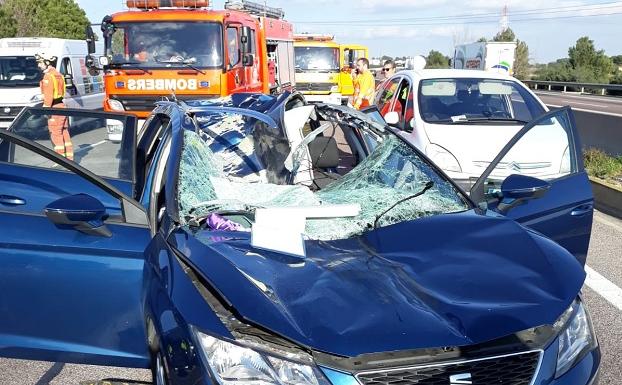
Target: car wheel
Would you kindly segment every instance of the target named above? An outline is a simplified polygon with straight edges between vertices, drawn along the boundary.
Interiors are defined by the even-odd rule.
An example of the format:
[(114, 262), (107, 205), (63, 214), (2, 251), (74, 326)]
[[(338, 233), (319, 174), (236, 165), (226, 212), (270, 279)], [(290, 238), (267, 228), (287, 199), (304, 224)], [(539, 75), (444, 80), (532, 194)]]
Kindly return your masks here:
[(161, 352), (156, 352), (158, 353), (154, 353), (152, 368), (152, 372), (153, 382), (154, 385), (167, 385), (168, 383), (167, 378), (166, 371), (163, 358)]

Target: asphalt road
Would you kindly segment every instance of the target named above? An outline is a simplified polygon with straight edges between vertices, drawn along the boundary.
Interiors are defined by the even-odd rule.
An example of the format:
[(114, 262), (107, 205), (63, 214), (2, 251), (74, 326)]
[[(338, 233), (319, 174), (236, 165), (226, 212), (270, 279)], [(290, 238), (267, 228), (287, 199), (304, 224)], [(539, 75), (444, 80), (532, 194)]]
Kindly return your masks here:
[[(600, 385), (617, 385), (622, 375), (622, 292), (622, 265), (620, 261), (622, 254), (622, 220), (617, 219), (597, 212), (594, 220), (592, 237), (588, 259), (588, 266), (618, 288), (617, 297), (615, 291), (603, 291), (601, 283), (589, 277), (584, 288), (584, 298), (588, 305), (599, 340), (603, 356), (600, 372)], [(0, 359), (0, 385), (75, 385), (98, 384), (148, 384), (151, 378), (150, 371), (146, 370), (113, 368), (30, 361)]]
[[(119, 166), (121, 158), (121, 147), (120, 143), (114, 143), (108, 140), (106, 127), (103, 127), (101, 122), (91, 120), (83, 122), (75, 122), (70, 128), (71, 139), (74, 147), (74, 151), (75, 161), (82, 166), (100, 176), (114, 178), (119, 178)], [(25, 164), (42, 167), (56, 167), (52, 162), (30, 151), (19, 147), (15, 149), (14, 160), (17, 163)], [(47, 129), (45, 129), (45, 134), (40, 134), (33, 137), (28, 137), (43, 146), (53, 150), (53, 146), (47, 133)]]
[(549, 106), (563, 106), (570, 105), (573, 109), (581, 111), (590, 111), (608, 114), (614, 114), (622, 116), (622, 98), (587, 95), (582, 95), (575, 93), (545, 92), (541, 91), (536, 91), (537, 95)]

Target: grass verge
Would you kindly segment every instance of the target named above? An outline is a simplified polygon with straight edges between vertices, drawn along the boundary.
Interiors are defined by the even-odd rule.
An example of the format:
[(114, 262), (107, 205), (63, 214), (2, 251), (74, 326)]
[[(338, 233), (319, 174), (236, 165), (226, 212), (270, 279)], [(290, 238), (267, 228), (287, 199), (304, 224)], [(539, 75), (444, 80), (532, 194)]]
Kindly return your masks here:
[(585, 167), (589, 175), (595, 177), (614, 183), (618, 185), (622, 185), (622, 157), (613, 157), (600, 150), (592, 148), (590, 148), (584, 151), (584, 157)]

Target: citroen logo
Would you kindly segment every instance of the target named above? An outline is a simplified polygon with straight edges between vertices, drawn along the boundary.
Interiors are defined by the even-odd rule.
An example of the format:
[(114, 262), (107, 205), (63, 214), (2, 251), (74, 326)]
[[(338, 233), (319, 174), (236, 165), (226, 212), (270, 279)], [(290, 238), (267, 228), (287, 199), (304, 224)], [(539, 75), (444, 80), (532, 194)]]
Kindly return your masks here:
[(511, 169), (515, 171), (519, 171), (521, 170), (521, 166), (517, 163), (513, 161), (509, 163), (508, 162), (507, 168)]
[(472, 380), (472, 376), (471, 373), (462, 373), (464, 374), (459, 374), (450, 376), (450, 385), (471, 385), (473, 384)]

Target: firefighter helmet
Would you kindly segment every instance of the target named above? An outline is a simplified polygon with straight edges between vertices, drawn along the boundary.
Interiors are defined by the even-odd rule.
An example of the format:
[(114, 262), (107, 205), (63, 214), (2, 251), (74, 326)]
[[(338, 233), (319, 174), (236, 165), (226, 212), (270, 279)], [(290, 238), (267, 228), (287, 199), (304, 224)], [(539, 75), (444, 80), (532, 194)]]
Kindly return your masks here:
[(56, 56), (50, 55), (44, 52), (39, 53), (35, 54), (35, 58), (37, 62), (42, 62), (46, 64), (47, 65), (52, 65), (55, 61), (56, 63), (57, 58)]

